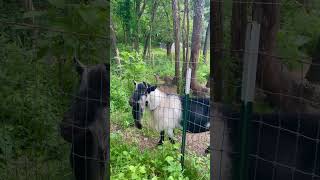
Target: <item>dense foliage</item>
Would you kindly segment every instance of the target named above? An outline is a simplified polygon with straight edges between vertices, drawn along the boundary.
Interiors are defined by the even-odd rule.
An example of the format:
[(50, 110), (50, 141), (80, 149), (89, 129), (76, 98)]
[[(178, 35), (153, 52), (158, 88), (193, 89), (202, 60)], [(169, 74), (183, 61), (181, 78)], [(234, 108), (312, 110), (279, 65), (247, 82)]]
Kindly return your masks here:
[[(81, 59), (84, 64), (93, 64), (99, 62), (107, 62), (108, 48), (106, 39), (108, 14), (106, 2), (96, 0), (89, 4), (75, 2), (71, 3), (58, 0), (51, 0), (38, 3), (34, 2), (35, 11), (26, 11), (23, 2), (11, 1), (6, 3), (1, 0), (0, 13), (0, 20), (5, 21), (0, 27), (0, 44), (1, 48), (0, 55), (0, 96), (1, 100), (0, 107), (0, 176), (5, 179), (44, 179), (48, 177), (55, 179), (70, 179), (71, 175), (69, 160), (70, 145), (60, 138), (58, 124), (71, 101), (73, 92), (77, 86), (78, 80), (71, 57), (75, 55)], [(16, 25), (8, 24), (15, 21)]]
[(128, 144), (124, 142), (120, 134), (112, 134), (111, 139), (111, 164), (112, 166), (111, 179), (123, 180), (124, 179), (154, 179), (152, 180), (161, 179), (177, 179), (181, 180), (192, 179), (209, 179), (209, 169), (203, 169), (204, 165), (209, 163), (209, 159), (195, 156), (187, 159), (187, 167), (183, 173), (181, 173), (180, 155), (180, 144), (170, 145), (169, 142), (165, 142), (164, 146), (153, 150), (149, 149), (143, 150), (143, 153), (136, 145), (132, 144)]

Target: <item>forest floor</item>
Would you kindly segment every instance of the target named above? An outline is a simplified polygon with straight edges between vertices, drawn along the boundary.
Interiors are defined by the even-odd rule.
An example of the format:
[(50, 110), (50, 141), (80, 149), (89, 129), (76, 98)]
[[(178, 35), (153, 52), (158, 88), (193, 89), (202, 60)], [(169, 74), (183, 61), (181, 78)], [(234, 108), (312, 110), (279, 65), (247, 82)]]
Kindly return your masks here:
[[(160, 135), (157, 137), (151, 137), (134, 127), (124, 128), (120, 126), (115, 124), (111, 124), (111, 132), (123, 134), (122, 135), (127, 143), (136, 143), (142, 151), (145, 149), (151, 149), (156, 148), (158, 142), (160, 137)], [(198, 134), (187, 133), (186, 140), (186, 150), (194, 154), (201, 155), (205, 155), (205, 151), (209, 144), (210, 140), (210, 132), (205, 132), (203, 133), (196, 133)], [(181, 143), (182, 139), (181, 133), (177, 133), (176, 132), (175, 137)]]

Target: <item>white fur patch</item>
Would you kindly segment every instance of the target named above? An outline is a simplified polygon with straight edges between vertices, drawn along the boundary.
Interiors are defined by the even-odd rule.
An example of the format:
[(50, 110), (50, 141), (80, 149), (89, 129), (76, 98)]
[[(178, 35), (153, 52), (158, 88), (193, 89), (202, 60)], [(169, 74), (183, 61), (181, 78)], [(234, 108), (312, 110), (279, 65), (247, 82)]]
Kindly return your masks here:
[(152, 124), (153, 128), (159, 131), (171, 129), (178, 128), (180, 127), (180, 123), (182, 116), (182, 107), (181, 102), (178, 96), (174, 95), (168, 95), (164, 93), (157, 89), (156, 90), (147, 95), (146, 101), (148, 102), (148, 107), (147, 109), (151, 110), (152, 114), (152, 119), (153, 117)]
[(142, 95), (140, 99), (138, 100), (138, 104), (139, 103), (142, 110), (143, 111), (144, 111), (146, 102), (146, 98), (148, 98), (144, 95)]

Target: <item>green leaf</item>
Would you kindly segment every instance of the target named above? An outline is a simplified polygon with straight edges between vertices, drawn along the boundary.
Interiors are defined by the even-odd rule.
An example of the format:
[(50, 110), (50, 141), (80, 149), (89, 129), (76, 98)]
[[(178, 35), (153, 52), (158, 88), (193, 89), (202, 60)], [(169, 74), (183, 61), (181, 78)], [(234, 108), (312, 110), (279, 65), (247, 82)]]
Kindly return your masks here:
[(140, 166), (139, 168), (139, 172), (143, 174), (147, 173), (146, 172), (145, 166)]
[(169, 163), (173, 161), (175, 159), (173, 157), (169, 156), (167, 156), (165, 160)]
[(129, 169), (130, 171), (135, 172), (136, 171), (136, 167), (131, 165), (130, 164)]

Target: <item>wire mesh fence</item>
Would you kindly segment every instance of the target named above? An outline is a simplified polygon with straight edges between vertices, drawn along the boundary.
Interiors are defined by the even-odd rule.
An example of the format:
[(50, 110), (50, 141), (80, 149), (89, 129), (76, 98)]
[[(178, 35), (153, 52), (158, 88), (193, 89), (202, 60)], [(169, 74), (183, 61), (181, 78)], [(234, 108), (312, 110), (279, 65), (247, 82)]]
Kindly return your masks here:
[[(104, 177), (108, 174), (107, 165), (108, 157), (108, 130), (109, 84), (109, 52), (107, 22), (109, 10), (108, 1), (98, 4), (86, 4), (77, 2), (37, 1), (12, 1), (8, 2), (1, 2), (0, 31), (1, 51), (0, 80), (2, 85), (0, 95), (3, 100), (1, 104), (0, 151), (0, 179), (96, 179)], [(92, 29), (86, 18), (90, 18), (82, 9), (90, 10), (96, 12), (105, 17), (96, 21), (102, 24)]]
[[(34, 1), (33, 5), (11, 1), (7, 3), (1, 2), (0, 29), (1, 58), (0, 63), (1, 99), (0, 176), (6, 179), (69, 179), (75, 175), (91, 179), (106, 173), (101, 162), (108, 162), (109, 155), (105, 152), (108, 146), (107, 131), (109, 129), (106, 109), (109, 103), (108, 84), (108, 63), (109, 54), (108, 33), (105, 25), (108, 18), (108, 7), (97, 3), (93, 7), (80, 4), (67, 6), (57, 3)], [(236, 107), (230, 108), (215, 102), (208, 103), (206, 84), (209, 65), (199, 61), (197, 70), (200, 89), (192, 92), (189, 100), (183, 93), (185, 74), (176, 88), (174, 84), (174, 60), (154, 50), (146, 60), (134, 53), (121, 53), (121, 64), (112, 67), (111, 88), (111, 131), (124, 137), (121, 141), (132, 141), (137, 142), (140, 152), (146, 152), (157, 144), (163, 142), (165, 135), (170, 135), (171, 141), (177, 144), (183, 136), (183, 131), (172, 130), (176, 128), (183, 130), (181, 123), (186, 122), (186, 145), (187, 153), (186, 157), (202, 156), (209, 142), (208, 127), (208, 112), (213, 113), (210, 125), (213, 129), (211, 141), (213, 176), (217, 179), (226, 179), (233, 173), (244, 179), (320, 179), (320, 133), (318, 87), (315, 77), (310, 78), (310, 70), (320, 65), (316, 62), (318, 57), (280, 56), (266, 48), (255, 52), (242, 49), (211, 46), (216, 51), (227, 53), (240, 52), (246, 54), (258, 54), (259, 58), (256, 96), (252, 113), (239, 103)], [(227, 96), (240, 90), (242, 84), (237, 80), (225, 79), (222, 84)], [(231, 1), (234, 3), (258, 5), (262, 7), (271, 6), (284, 6), (297, 3), (273, 2), (261, 2)], [(248, 146), (243, 146), (241, 137), (242, 123), (246, 116), (249, 120), (248, 129)], [(87, 19), (91, 14), (83, 14), (83, 8), (92, 12), (100, 12), (107, 18)], [(299, 68), (291, 73), (286, 67), (292, 64), (298, 64)], [(140, 131), (129, 128), (132, 124), (147, 129)], [(161, 158), (171, 163), (170, 154)], [(59, 123), (61, 124), (65, 141), (61, 137)], [(221, 84), (211, 80), (212, 88)], [(127, 102), (132, 94), (134, 98), (131, 105)], [(240, 174), (247, 169), (249, 178)], [(118, 141), (111, 148), (115, 148), (123, 142)], [(154, 77), (153, 72), (158, 72), (159, 76)], [(91, 168), (99, 165), (102, 169)], [(127, 156), (122, 150), (120, 155)], [(156, 129), (161, 132), (156, 132), (150, 129)], [(157, 124), (149, 124), (157, 120)], [(180, 151), (180, 146), (174, 150)], [(244, 157), (240, 152), (246, 152)], [(272, 106), (266, 105), (270, 101)], [(95, 66), (86, 66), (99, 63)]]
[[(220, 46), (211, 45), (215, 52), (224, 54), (223, 61), (240, 61), (234, 54), (243, 53), (238, 71), (246, 71), (245, 60), (250, 54), (258, 56), (257, 72), (256, 86), (252, 88), (254, 95), (254, 101), (242, 97), (238, 99), (233, 97), (240, 97), (240, 88), (242, 88), (242, 96), (249, 83), (242, 75), (242, 81), (235, 81), (224, 73), (223, 80), (224, 97), (222, 101), (212, 103), (211, 120), (212, 131), (211, 136), (212, 157), (211, 162), (212, 166), (211, 175), (214, 179), (257, 179), (261, 180), (268, 179), (278, 180), (283, 179), (319, 179), (319, 135), (320, 131), (319, 108), (317, 101), (318, 83), (310, 78), (310, 71), (318, 65), (315, 54), (299, 54), (284, 56), (285, 52), (281, 52), (281, 39), (272, 38), (272, 33), (277, 34), (277, 30), (284, 31), (286, 28), (280, 16), (276, 16), (270, 12), (284, 14), (284, 9), (290, 5), (294, 5), (298, 2), (268, 1), (260, 2), (232, 1), (234, 9), (237, 4), (244, 4), (255, 12), (249, 17), (261, 26), (259, 46), (250, 46), (250, 43), (245, 42), (243, 48), (224, 48)], [(219, 86), (222, 84), (214, 80), (213, 86)], [(269, 46), (270, 41), (280, 46)], [(246, 38), (251, 37), (252, 42), (252, 36), (247, 33)], [(232, 101), (229, 101), (228, 97), (233, 96)], [(230, 92), (229, 88), (237, 89)], [(218, 3), (227, 3), (220, 1), (214, 1)], [(295, 64), (295, 68), (290, 68), (293, 64)], [(213, 87), (214, 94), (217, 87)], [(216, 96), (212, 100), (220, 98)], [(304, 5), (302, 0), (300, 6)]]

